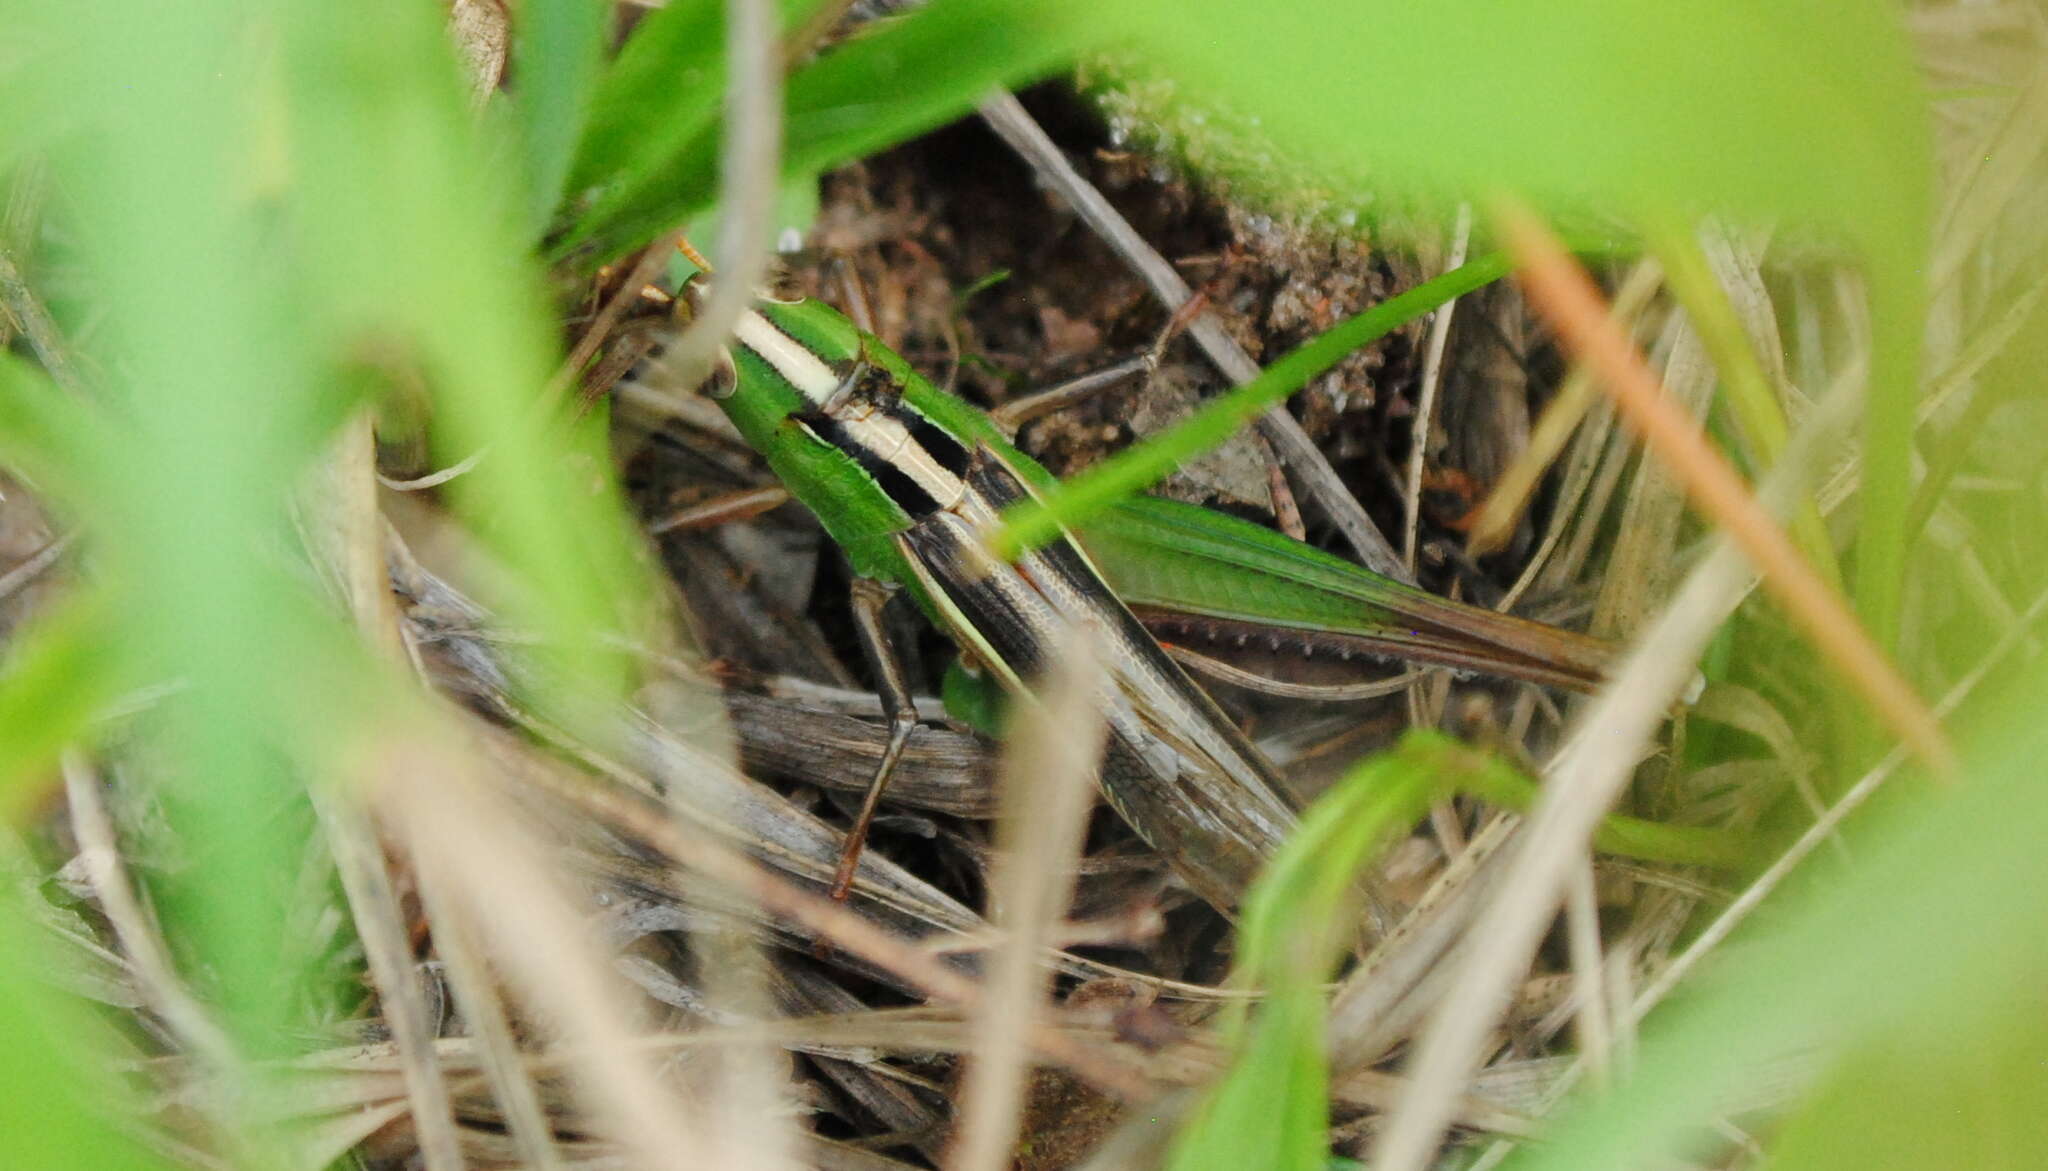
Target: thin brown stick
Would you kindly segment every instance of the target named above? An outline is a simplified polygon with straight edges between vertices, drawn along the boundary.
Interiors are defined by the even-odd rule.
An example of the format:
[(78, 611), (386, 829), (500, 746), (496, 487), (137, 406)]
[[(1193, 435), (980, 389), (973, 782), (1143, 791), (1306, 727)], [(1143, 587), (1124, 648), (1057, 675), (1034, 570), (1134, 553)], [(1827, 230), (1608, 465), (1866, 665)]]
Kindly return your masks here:
[(1671, 403), (1657, 379), (1613, 321), (1597, 288), (1545, 223), (1521, 206), (1503, 203), (1495, 213), (1534, 305), (1550, 322), (1568, 348), (1598, 372), (1617, 405), (1688, 492), (1696, 509), (1728, 533), (1759, 571), (1766, 585), (1821, 652), (1940, 779), (1954, 780), (1958, 771), (1957, 760), (1937, 721), (1840, 600), (1802, 558), (1782, 528), (1763, 509), (1725, 458), (1701, 439), (1691, 421)]
[[(338, 872), (388, 1028), (402, 1058), (407, 1098), (426, 1171), (459, 1171), (464, 1165), (451, 1093), (433, 1052), (434, 1027), (413, 971), (411, 944), (383, 850), (370, 817), (353, 791), (315, 787), (310, 795)], [(391, 591), (383, 519), (378, 507), (374, 436), (370, 414), (361, 411), (343, 429), (328, 462), (325, 558), (333, 564), (358, 630), (380, 656), (399, 667), (408, 663), (407, 649)]]
[(62, 753), (61, 765), (73, 831), (86, 878), (134, 973), (136, 986), (145, 1000), (186, 1046), (223, 1076), (233, 1076), (242, 1064), (233, 1041), (188, 989), (175, 968), (161, 934), (132, 887), (121, 859), (117, 833), (102, 797), (100, 779), (74, 748)]
[[(679, 228), (659, 238), (646, 249), (585, 330), (548, 386), (544, 401), (556, 401), (581, 375), (583, 370), (646, 286), (655, 281), (667, 266), (670, 254), (685, 242)], [(588, 409), (590, 403), (587, 397), (579, 395), (579, 409)]]
[(746, 520), (779, 507), (791, 500), (788, 490), (777, 485), (728, 493), (692, 506), (676, 510), (649, 525), (646, 530), (648, 535), (657, 536), (675, 531), (694, 531)]
[[(1194, 295), (1184, 279), (1074, 167), (1012, 94), (997, 90), (978, 109), (984, 120), (1003, 138), (1148, 285), (1161, 303), (1177, 312)], [(1259, 416), (1257, 427), (1371, 570), (1414, 584), (1401, 558), (1286, 408), (1278, 405)], [(1259, 367), (1228, 334), (1214, 313), (1203, 312), (1190, 323), (1189, 334), (1227, 378), (1239, 385), (1259, 376)]]
[[(1443, 379), (1443, 359), (1458, 300), (1453, 298), (1432, 314), (1426, 345), (1422, 381), (1414, 417), (1411, 423), (1411, 443), (1404, 485), (1405, 520), (1402, 550), (1404, 563), (1412, 574), (1415, 566), (1419, 532), (1422, 483), (1437, 395)], [(1451, 251), (1442, 265), (1445, 272), (1464, 264), (1470, 237), (1471, 213), (1469, 204), (1461, 204), (1453, 235)]]

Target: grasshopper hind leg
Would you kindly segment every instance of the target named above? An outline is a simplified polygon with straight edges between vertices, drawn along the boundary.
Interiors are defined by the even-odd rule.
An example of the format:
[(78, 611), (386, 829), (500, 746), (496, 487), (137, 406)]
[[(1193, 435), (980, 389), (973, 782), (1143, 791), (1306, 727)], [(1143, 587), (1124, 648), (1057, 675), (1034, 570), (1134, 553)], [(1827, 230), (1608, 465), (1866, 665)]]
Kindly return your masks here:
[(852, 588), (852, 611), (861, 646), (875, 679), (889, 729), (886, 747), (847, 835), (829, 893), (835, 901), (844, 901), (851, 889), (865, 842), (882, 796), (920, 719), (882, 620), (883, 611), (900, 587), (868, 578), (856, 578)]

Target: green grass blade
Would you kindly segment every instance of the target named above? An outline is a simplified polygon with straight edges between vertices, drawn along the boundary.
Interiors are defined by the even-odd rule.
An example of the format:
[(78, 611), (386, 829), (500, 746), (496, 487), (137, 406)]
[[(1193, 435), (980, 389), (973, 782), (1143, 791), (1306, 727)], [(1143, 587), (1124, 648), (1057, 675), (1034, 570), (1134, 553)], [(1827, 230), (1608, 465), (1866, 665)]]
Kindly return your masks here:
[(1030, 502), (1011, 510), (1008, 525), (994, 543), (999, 555), (1006, 557), (1054, 538), (1063, 528), (1081, 524), (1115, 502), (1138, 493), (1176, 469), (1182, 462), (1224, 441), (1246, 423), (1364, 345), (1466, 293), (1499, 279), (1509, 268), (1504, 256), (1496, 254), (1476, 259), (1345, 320), (1268, 366), (1260, 377), (1210, 401), (1183, 422), (1070, 479), (1043, 500)]
[(1885, 273), (1891, 279), (1873, 279), (1870, 287), (1872, 354), (1862, 436), (1863, 456), (1858, 503), (1859, 528), (1856, 547), (1855, 598), (1857, 609), (1881, 647), (1895, 647), (1899, 632), (1912, 497), (1911, 456), (1916, 410), (1920, 395), (1921, 337), (1927, 317), (1927, 294), (1903, 254), (1895, 259), (1903, 273)]
[[(482, 461), (445, 490), (504, 569), (490, 583), (510, 622), (539, 636), (539, 651), (564, 690), (535, 700), (555, 704), (571, 694), (616, 694), (630, 667), (605, 637), (638, 627), (648, 599), (645, 565), (637, 560), (610, 469), (601, 413), (570, 422), (541, 396), (559, 356), (554, 319), (520, 225), (518, 191), (477, 131), (432, 12), (398, 0), (377, 0), (343, 9), (315, 5), (295, 26), (285, 70), (292, 109), (295, 212), (304, 281), (323, 352), (333, 361), (359, 350), (367, 339), (423, 373), (433, 398), (435, 459), (446, 466), (482, 450)], [(355, 83), (363, 75), (387, 79), (374, 87)]]
[(101, 1052), (94, 1023), (78, 1004), (57, 991), (46, 975), (65, 962), (50, 954), (23, 902), (25, 888), (10, 876), (0, 887), (0, 1036), (8, 1040), (0, 1049), (0, 1165), (44, 1171), (142, 1171), (173, 1166), (145, 1150), (115, 1116), (134, 1117), (141, 1107), (107, 1071), (115, 1055)]
[(1234, 983), (1267, 993), (1255, 1010), (1236, 1009), (1224, 1022), (1225, 1037), (1238, 1048), (1232, 1069), (1176, 1139), (1170, 1165), (1176, 1171), (1205, 1171), (1257, 1167), (1288, 1171), (1317, 1171), (1327, 1162), (1327, 1060), (1323, 1050), (1325, 983), (1343, 949), (1358, 909), (1357, 877), (1376, 854), (1423, 815), (1443, 783), (1441, 738), (1409, 737), (1395, 750), (1372, 758), (1355, 767), (1306, 813), (1299, 827), (1254, 886), (1244, 906)]
[[(644, 16), (600, 80), (569, 180), (571, 192), (602, 189), (595, 205), (581, 211), (577, 225), (557, 244), (562, 249), (573, 247), (619, 215), (636, 200), (649, 200), (654, 178), (715, 122), (721, 106), (725, 81), (723, 0), (678, 0)], [(693, 198), (709, 198), (702, 190), (695, 190)]]
[(0, 666), (0, 823), (11, 822), (29, 809), (42, 792), (34, 784), (51, 776), (60, 751), (68, 744), (83, 742), (92, 723), (115, 700), (131, 673), (111, 634), (109, 609), (100, 598), (69, 598), (26, 629), (13, 633)]
[[(888, 21), (798, 70), (787, 82), (784, 177), (806, 177), (903, 140), (966, 113), (993, 87), (1030, 81), (1051, 71), (1092, 38), (1072, 22), (1049, 19), (1051, 12), (1069, 7), (1066, 0), (1022, 4), (1009, 0), (949, 0)], [(557, 249), (586, 246), (597, 261), (633, 248), (703, 211), (715, 198), (717, 136), (704, 117), (703, 130), (685, 149), (649, 172), (637, 191), (592, 213)]]
[(576, 152), (600, 69), (612, 8), (601, 0), (529, 0), (519, 6), (513, 23), (512, 82), (514, 102), (523, 135), (523, 154), (528, 178), (527, 221), (537, 231), (545, 226), (556, 208)]
[[(1600, 853), (1674, 865), (1695, 865), (1727, 870), (1745, 870), (1755, 861), (1746, 834), (1696, 826), (1679, 826), (1612, 813), (1603, 819), (1595, 833), (1594, 846)], [(1519, 814), (1533, 808), (1539, 791), (1536, 783), (1502, 760), (1474, 755), (1471, 764), (1460, 776), (1461, 790)]]
[(287, 970), (289, 901), (278, 897), (274, 879), (301, 864), (304, 832), (296, 783), (273, 750), (283, 739), (271, 700), (289, 689), (300, 642), (280, 603), (296, 586), (274, 556), (290, 527), (278, 470), (305, 464), (310, 439), (278, 425), (277, 404), (319, 393), (297, 356), (301, 318), (263, 221), (249, 211), (251, 191), (273, 176), (255, 124), (268, 109), (251, 96), (268, 41), (250, 37), (245, 6), (225, 0), (172, 5), (118, 1), (66, 30), (85, 73), (65, 80), (82, 93), (103, 86), (102, 65), (142, 42), (153, 49), (123, 69), (120, 107), (94, 120), (90, 150), (64, 150), (53, 159), (81, 224), (79, 262), (94, 280), (95, 308), (105, 312), (87, 367), (107, 372), (100, 386), (120, 423), (92, 455), (96, 467), (62, 509), (88, 519), (94, 567), (123, 598), (112, 633), (148, 678), (180, 681), (138, 732), (150, 747), (165, 821), (180, 840), (195, 844), (191, 864), (163, 878), (155, 893), (161, 914), (178, 931), (201, 995), (219, 1006), (228, 1030), (253, 1051), (277, 1051), (294, 1012), (293, 984), (306, 973)]

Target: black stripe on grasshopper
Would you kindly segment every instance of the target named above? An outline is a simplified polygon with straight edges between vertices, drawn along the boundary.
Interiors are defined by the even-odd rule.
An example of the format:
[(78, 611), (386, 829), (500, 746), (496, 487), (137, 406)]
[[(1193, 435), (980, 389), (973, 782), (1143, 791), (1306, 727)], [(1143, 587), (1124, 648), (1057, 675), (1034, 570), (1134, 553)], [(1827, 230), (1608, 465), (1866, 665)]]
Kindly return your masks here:
[(897, 506), (913, 519), (928, 516), (940, 509), (939, 502), (898, 465), (861, 441), (844, 421), (823, 411), (813, 410), (795, 414), (792, 418), (812, 433), (819, 441), (838, 449), (856, 462)]

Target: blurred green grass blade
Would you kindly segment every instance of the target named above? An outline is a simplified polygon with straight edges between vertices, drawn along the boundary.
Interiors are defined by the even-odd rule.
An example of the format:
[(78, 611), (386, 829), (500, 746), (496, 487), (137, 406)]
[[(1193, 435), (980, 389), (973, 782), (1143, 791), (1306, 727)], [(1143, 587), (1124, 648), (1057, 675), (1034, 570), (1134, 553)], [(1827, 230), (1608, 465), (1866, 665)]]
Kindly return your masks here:
[(1267, 993), (1254, 1009), (1234, 1008), (1224, 1020), (1224, 1037), (1238, 1048), (1231, 1069), (1175, 1141), (1170, 1166), (1176, 1171), (1233, 1171), (1247, 1167), (1318, 1171), (1327, 1164), (1327, 1061), (1324, 1051), (1325, 985), (1356, 924), (1359, 875), (1383, 848), (1425, 814), (1431, 801), (1465, 769), (1471, 752), (1435, 733), (1409, 733), (1394, 750), (1362, 761), (1312, 806), (1248, 896), (1243, 912), (1233, 984)]
[(1928, 303), (1916, 269), (1898, 273), (1875, 273), (1870, 283), (1872, 358), (1862, 437), (1863, 457), (1859, 485), (1854, 599), (1859, 613), (1882, 647), (1894, 648), (1899, 633), (1912, 493), (1911, 461), (1914, 423), (1920, 393), (1919, 370)]
[(401, 0), (373, 0), (345, 7), (306, 5), (293, 25), (285, 71), (295, 172), (293, 215), (326, 352), (340, 357), (373, 342), (418, 364), (434, 397), (436, 456), (444, 465), (486, 451), (475, 469), (453, 480), (446, 492), (507, 571), (492, 583), (510, 621), (538, 636), (537, 651), (561, 689), (532, 698), (546, 705), (619, 692), (629, 665), (605, 638), (638, 627), (650, 598), (645, 566), (636, 559), (611, 470), (601, 413), (571, 421), (559, 404), (541, 402), (542, 389), (558, 360), (557, 330), (519, 224), (518, 191), (491, 154), (470, 112), (434, 12)]
[[(20, 900), (29, 896), (12, 879), (0, 884), (0, 1039), (0, 1166), (41, 1171), (142, 1171), (173, 1166), (140, 1147), (120, 1120), (140, 1114), (140, 1107), (107, 1072), (113, 1056), (99, 1051), (97, 1027), (81, 1006), (58, 991), (43, 974), (60, 969), (63, 961), (47, 954), (46, 944)], [(13, 869), (0, 863), (0, 874)]]
[(113, 462), (109, 458), (126, 430), (94, 405), (64, 394), (45, 374), (14, 355), (0, 352), (0, 452), (14, 471), (27, 476), (61, 499), (89, 493), (101, 469)]
[[(1594, 0), (1563, 6), (1532, 0), (1414, 5), (1388, 0), (1359, 0), (1337, 21), (1325, 5), (1286, 0), (1250, 7), (1219, 0), (1135, 0), (1089, 10), (1085, 18), (1124, 38), (1132, 55), (1254, 113), (1288, 161), (1358, 185), (1451, 201), (1503, 188), (1569, 213), (1590, 202), (1642, 214), (1668, 209), (1838, 229), (1873, 249), (1894, 232), (1904, 248), (1925, 240), (1930, 167), (1926, 104), (1897, 10), (1848, 0), (1741, 0), (1705, 7)], [(1389, 43), (1412, 47), (1362, 71), (1360, 53)]]
[[(1594, 847), (1605, 854), (1676, 865), (1701, 865), (1727, 870), (1747, 870), (1754, 862), (1747, 834), (1698, 826), (1673, 825), (1619, 814), (1608, 814), (1595, 831)], [(1459, 776), (1460, 794), (1471, 794), (1519, 814), (1533, 808), (1539, 792), (1538, 785), (1502, 759), (1467, 751), (1466, 766)]]
[(306, 463), (306, 439), (278, 426), (274, 404), (318, 392), (298, 358), (302, 306), (285, 287), (290, 276), (251, 201), (275, 175), (274, 141), (258, 128), (266, 38), (251, 36), (246, 6), (225, 0), (198, 0), (173, 6), (118, 0), (67, 26), (83, 74), (63, 80), (81, 94), (104, 88), (106, 62), (121, 61), (121, 100), (94, 119), (91, 136), (52, 155), (79, 221), (78, 246), (102, 316), (87, 367), (107, 372), (99, 390), (116, 403), (122, 441), (104, 445), (93, 478), (63, 509), (88, 518), (95, 568), (121, 593), (118, 636), (149, 678), (179, 681), (143, 729), (166, 823), (193, 852), (157, 889), (159, 911), (189, 949), (190, 971), (239, 1041), (261, 1052), (281, 1047), (299, 973), (279, 969), (291, 909), (275, 881), (302, 865), (305, 833), (291, 815), (299, 790), (268, 748), (279, 740), (272, 700), (290, 689), (300, 641), (279, 600), (296, 585), (273, 557), (290, 528), (279, 471)]
[(1882, 644), (1895, 636), (1904, 547), (1912, 410), (1917, 390), (1933, 178), (1927, 98), (1896, 6), (1853, 0), (1737, 0), (1712, 6), (1596, 0), (1564, 5), (1535, 0), (1425, 4), (1362, 0), (1335, 17), (1327, 5), (1297, 0), (1246, 6), (1229, 0), (1136, 0), (1088, 10), (1089, 27), (1121, 38), (1131, 55), (1202, 98), (1253, 119), (1280, 157), (1273, 164), (1352, 195), (1400, 195), (1450, 206), (1506, 189), (1571, 224), (1591, 207), (1630, 216), (1725, 214), (1740, 223), (1771, 223), (1846, 241), (1864, 262), (1869, 282), (1873, 354), (1865, 423), (1855, 600)]
[(1770, 1166), (1808, 1171), (1905, 1171), (1939, 1167), (2021, 1171), (2041, 1166), (2048, 1140), (2048, 1065), (2040, 1059), (2048, 1034), (2037, 1025), (2021, 1028), (1991, 1012), (1970, 1020), (1967, 1013), (1943, 1039), (1877, 1037), (1838, 1065), (1808, 1104), (1785, 1123), (1772, 1139)]
[[(993, 87), (1044, 77), (1094, 37), (1079, 21), (1049, 19), (1053, 11), (1084, 7), (1067, 0), (948, 0), (890, 20), (801, 67), (787, 81), (784, 176), (792, 178), (814, 174), (901, 141), (969, 111)], [(591, 247), (594, 261), (616, 256), (691, 218), (715, 200), (717, 137), (710, 119), (703, 119), (703, 130), (680, 153), (661, 162), (636, 192), (589, 216), (557, 250), (558, 255), (577, 245)]]
[(582, 133), (594, 86), (599, 75), (612, 10), (608, 0), (526, 0), (514, 10), (512, 57), (513, 99), (522, 133), (528, 182), (527, 221), (536, 234), (546, 226), (559, 201)]
[(37, 799), (30, 783), (53, 776), (59, 752), (67, 745), (84, 740), (92, 721), (106, 710), (122, 691), (129, 673), (108, 620), (110, 611), (103, 599), (91, 594), (67, 599), (10, 638), (0, 664), (0, 823), (17, 821)]
[[(679, 0), (645, 16), (605, 73), (595, 96), (589, 127), (578, 152), (570, 183), (572, 193), (596, 192), (595, 203), (581, 211), (574, 228), (555, 244), (558, 255), (578, 246), (600, 227), (634, 206), (668, 201), (675, 195), (662, 189), (693, 144), (716, 132), (726, 89), (724, 0)], [(779, 25), (787, 36), (817, 6), (816, 0), (778, 0)], [(715, 186), (715, 173), (698, 176), (707, 192)], [(701, 192), (692, 198), (711, 199)]]
[(58, 7), (30, 0), (0, 1), (0, 27), (7, 31), (0, 43), (0, 173), (12, 167), (22, 158), (75, 135), (120, 98), (119, 87), (103, 85), (93, 90), (80, 89), (74, 81), (94, 69), (82, 40), (70, 34), (65, 24), (76, 16)]
[(1494, 253), (1451, 270), (1341, 322), (1266, 367), (1259, 377), (1214, 399), (1179, 424), (1063, 482), (1057, 491), (1011, 509), (1006, 527), (993, 544), (1002, 557), (1053, 539), (1062, 528), (1083, 523), (1111, 505), (1144, 490), (1196, 455), (1224, 441), (1252, 419), (1364, 345), (1466, 293), (1499, 279), (1509, 268), (1504, 254)]
[[(1855, 1064), (1873, 1054), (1920, 1055), (1879, 1075), (1892, 1084), (1882, 1104), (1893, 1110), (1898, 1159), (1926, 1150), (1954, 1151), (1937, 1166), (2038, 1167), (2038, 1119), (2048, 1116), (2048, 1097), (2037, 1067), (2048, 1038), (2039, 992), (2048, 966), (2048, 923), (2037, 894), (2048, 887), (2048, 804), (2040, 789), (2040, 761), (2048, 756), (2048, 727), (2035, 708), (2048, 687), (2048, 661), (2038, 660), (1982, 692), (1988, 713), (1962, 739), (1968, 779), (1936, 800), (1904, 792), (1858, 825), (1857, 865), (1783, 895), (1767, 927), (1747, 929), (1724, 947), (1709, 988), (1649, 1018), (1630, 1082), (1593, 1098), (1509, 1165), (1521, 1171), (1656, 1164), (1662, 1155), (1697, 1141), (1703, 1127), (1773, 1060), (1814, 1051), (1837, 1058), (1831, 1089), (1811, 1100), (1792, 1127), (1795, 1154), (1837, 1144), (1845, 1153), (1869, 1149), (1856, 1132), (1869, 1123), (1867, 1106), (1844, 1093), (1859, 1077)], [(2036, 1067), (1969, 1112), (1907, 1111), (1904, 1102), (1941, 1103), (1955, 1090), (1943, 1081), (1963, 1066), (2007, 1061), (2015, 1047)], [(1969, 1135), (1970, 1125), (2000, 1117), (2015, 1128), (1998, 1135)], [(1987, 1151), (1997, 1156), (1981, 1163), (1960, 1153)]]
[(717, 117), (723, 99), (723, 0), (677, 0), (644, 16), (599, 81), (569, 179), (572, 193), (602, 185), (607, 188), (606, 200), (586, 214), (586, 221), (601, 221), (613, 213), (609, 210), (641, 192), (656, 169), (676, 156)]
[(968, 112), (995, 86), (1021, 84), (1049, 74), (1090, 40), (1086, 35), (1067, 33), (1062, 23), (1048, 18), (1056, 11), (1089, 7), (1066, 0), (949, 0), (893, 22), (823, 55), (791, 79), (787, 105), (786, 154), (791, 172), (819, 172), (902, 141)]

